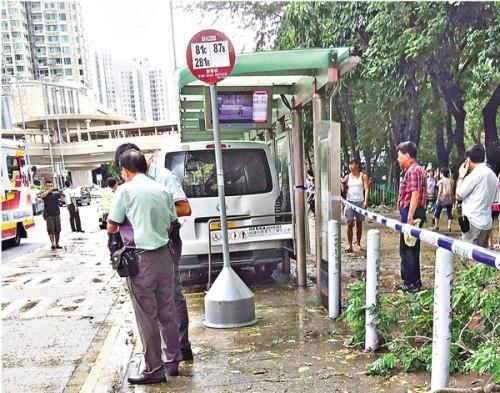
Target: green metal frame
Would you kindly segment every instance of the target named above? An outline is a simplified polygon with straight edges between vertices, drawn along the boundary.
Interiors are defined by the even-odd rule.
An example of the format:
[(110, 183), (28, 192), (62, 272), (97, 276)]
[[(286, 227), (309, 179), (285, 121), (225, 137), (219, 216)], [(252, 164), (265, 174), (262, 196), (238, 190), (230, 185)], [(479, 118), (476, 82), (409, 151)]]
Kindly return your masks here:
[[(284, 103), (283, 97), (296, 107), (301, 107), (310, 101), (315, 91), (321, 90), (324, 86), (335, 82), (336, 72), (341, 73), (350, 69), (350, 48), (342, 47), (338, 48), (301, 49), (282, 51), (268, 51), (236, 55), (236, 62), (231, 75), (218, 85), (222, 87), (236, 86), (272, 86), (273, 91), (272, 114), (272, 123), (286, 115), (290, 110)], [(211, 140), (212, 136), (211, 132), (205, 129), (204, 100), (204, 91), (205, 85), (196, 80), (186, 66), (178, 71), (178, 82), (181, 137), (183, 141)], [(222, 139), (242, 139), (242, 133), (249, 129), (221, 130)]]

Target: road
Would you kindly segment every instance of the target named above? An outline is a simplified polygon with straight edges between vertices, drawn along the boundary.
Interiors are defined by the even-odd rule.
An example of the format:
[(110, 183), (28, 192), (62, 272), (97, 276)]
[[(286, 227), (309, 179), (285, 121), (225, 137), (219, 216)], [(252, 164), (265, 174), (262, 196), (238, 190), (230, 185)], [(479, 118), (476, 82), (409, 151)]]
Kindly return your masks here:
[[(42, 215), (34, 216), (35, 226), (28, 229), (28, 237), (21, 240), (20, 246), (16, 247), (2, 244), (2, 263), (5, 264), (22, 255), (27, 255), (43, 247), (50, 249), (49, 239), (46, 230), (46, 225)], [(83, 222), (83, 229), (87, 228), (91, 230), (97, 229), (97, 225), (94, 221), (96, 212), (94, 206), (88, 206), (80, 207), (80, 215)], [(66, 207), (61, 207), (61, 214), (62, 229), (61, 238), (61, 244), (64, 245), (65, 238), (72, 234), (69, 222), (69, 215)]]
[(20, 247), (6, 250), (1, 254), (7, 256), (2, 263), (2, 361), (2, 392), (63, 392), (76, 367), (98, 334), (124, 282), (113, 275), (106, 248), (107, 237), (105, 231), (98, 229), (95, 206), (81, 207), (82, 226), (86, 233), (71, 233), (66, 207), (62, 209), (62, 219), (61, 250), (50, 250), (43, 219), (37, 216), (35, 228), (29, 232), (29, 241)]

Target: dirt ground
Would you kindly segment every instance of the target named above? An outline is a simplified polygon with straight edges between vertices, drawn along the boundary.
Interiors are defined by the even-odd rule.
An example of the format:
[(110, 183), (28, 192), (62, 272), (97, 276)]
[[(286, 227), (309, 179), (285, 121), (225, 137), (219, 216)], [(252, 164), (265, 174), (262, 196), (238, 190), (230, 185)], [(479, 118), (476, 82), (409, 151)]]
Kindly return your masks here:
[[(252, 274), (244, 271), (243, 278), (255, 293), (256, 311), (259, 320), (256, 325), (240, 329), (218, 330), (204, 328), (203, 287), (191, 287), (187, 296), (191, 321), (190, 332), (195, 354), (194, 362), (181, 364), (181, 376), (171, 379), (165, 384), (147, 387), (132, 387), (125, 382), (116, 387), (119, 392), (228, 392), (242, 391), (257, 392), (297, 392), (301, 391), (318, 392), (427, 392), (429, 388), (430, 373), (396, 374), (388, 378), (367, 376), (364, 367), (379, 355), (345, 347), (343, 343), (350, 334), (343, 323), (330, 320), (318, 302), (314, 283), (311, 279), (307, 288), (297, 288), (291, 279), (275, 272), (276, 281), (266, 284), (255, 282)], [(393, 232), (376, 224), (367, 222), (366, 229), (376, 228), (381, 231), (381, 291), (390, 291), (399, 280), (398, 236)], [(342, 283), (344, 290), (347, 283), (364, 277), (364, 252), (357, 251), (352, 254), (343, 254), (342, 269)], [(431, 287), (433, 282), (435, 249), (422, 244), (422, 274), (425, 287)], [(489, 379), (488, 375), (467, 374), (451, 376), (450, 387), (484, 386)], [(127, 376), (141, 369), (141, 347), (137, 344), (128, 367)], [(311, 254), (308, 259), (308, 272), (314, 272), (314, 259)], [(455, 231), (451, 234), (456, 236), (459, 232)]]

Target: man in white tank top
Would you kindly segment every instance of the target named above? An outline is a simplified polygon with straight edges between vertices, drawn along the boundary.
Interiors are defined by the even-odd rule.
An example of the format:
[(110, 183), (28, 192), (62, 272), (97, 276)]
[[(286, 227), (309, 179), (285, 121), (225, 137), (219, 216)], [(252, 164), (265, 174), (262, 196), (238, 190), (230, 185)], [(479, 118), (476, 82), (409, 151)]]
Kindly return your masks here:
[[(362, 208), (367, 208), (368, 204), (369, 188), (369, 177), (361, 172), (361, 165), (359, 161), (353, 158), (349, 163), (349, 167), (350, 173), (343, 179), (344, 191), (346, 194), (346, 200)], [(361, 249), (362, 229), (364, 218), (364, 216), (359, 213), (354, 211), (350, 206), (346, 205), (344, 213), (347, 221), (347, 228), (348, 242), (349, 246), (346, 250), (346, 252), (353, 252), (352, 241), (353, 243), (353, 230), (356, 221), (356, 235), (358, 248)]]

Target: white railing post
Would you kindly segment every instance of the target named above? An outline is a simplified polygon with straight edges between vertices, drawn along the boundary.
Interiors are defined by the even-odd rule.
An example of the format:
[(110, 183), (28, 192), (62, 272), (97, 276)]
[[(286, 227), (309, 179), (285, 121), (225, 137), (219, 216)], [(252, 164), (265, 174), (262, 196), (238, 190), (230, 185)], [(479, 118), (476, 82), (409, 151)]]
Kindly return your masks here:
[(378, 348), (378, 337), (376, 325), (376, 320), (378, 313), (379, 278), (380, 264), (380, 231), (375, 229), (368, 230), (367, 239), (367, 254), (366, 277), (366, 300), (365, 323), (365, 350), (371, 350), (372, 351)]
[(449, 377), (450, 354), (451, 340), (451, 323), (452, 319), (451, 296), (451, 291), (453, 275), (453, 271), (454, 253), (439, 247), (436, 252), (434, 298), (433, 335), (432, 358), (431, 387), (431, 392), (448, 387)]
[[(328, 305), (329, 317), (333, 319), (338, 318), (340, 314), (341, 290), (341, 242), (340, 223), (335, 220), (330, 220), (328, 223)], [(316, 252), (321, 252), (321, 250), (316, 250)], [(319, 277), (317, 279), (319, 283)]]

